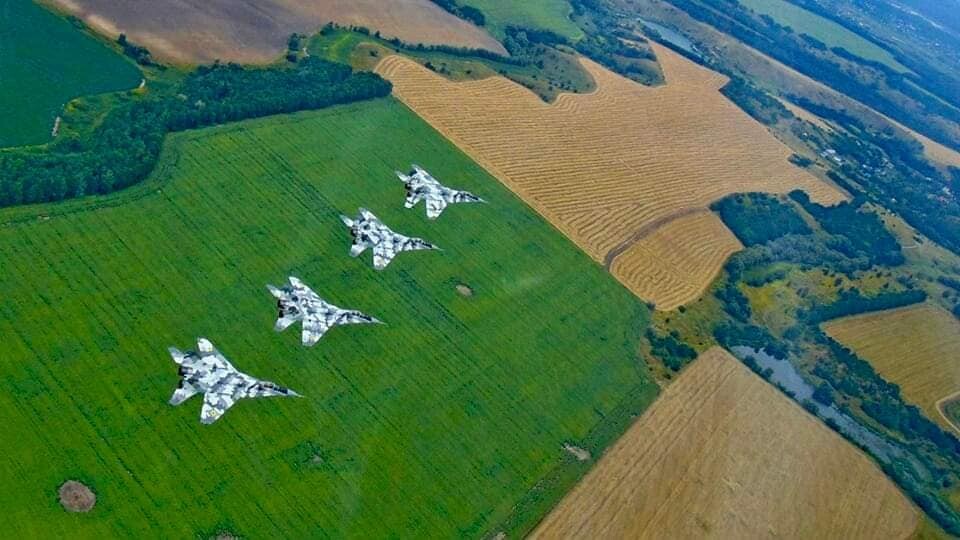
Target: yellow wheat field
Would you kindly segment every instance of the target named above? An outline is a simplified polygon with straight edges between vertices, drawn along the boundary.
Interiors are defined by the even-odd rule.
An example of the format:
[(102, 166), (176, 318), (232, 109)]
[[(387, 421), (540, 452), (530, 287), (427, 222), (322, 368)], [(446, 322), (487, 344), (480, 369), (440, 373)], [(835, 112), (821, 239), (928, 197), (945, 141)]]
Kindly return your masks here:
[(534, 531), (533, 538), (907, 538), (916, 527), (918, 512), (870, 459), (721, 349), (714, 348), (701, 355), (660, 397)]
[[(669, 221), (634, 243), (621, 254), (613, 259), (610, 269), (627, 287), (639, 297), (649, 299), (656, 298), (656, 308), (663, 310), (672, 310), (700, 296), (705, 288), (719, 271), (729, 256), (742, 248), (741, 244), (716, 215), (704, 210)], [(654, 260), (658, 264), (648, 264)]]
[(824, 325), (825, 331), (832, 337), (855, 352), (870, 363), (883, 378), (900, 386), (905, 399), (917, 405), (931, 419), (948, 429), (956, 429), (943, 416), (937, 405), (939, 401), (960, 391), (960, 321), (944, 310), (927, 305), (886, 311), (837, 320)]
[[(834, 203), (844, 198), (841, 192), (787, 162), (790, 150), (718, 92), (727, 79), (661, 47), (653, 45), (668, 84), (658, 87), (646, 87), (619, 76), (590, 61), (581, 60), (597, 83), (597, 91), (585, 95), (565, 94), (549, 105), (527, 90), (501, 77), (465, 82), (452, 82), (407, 59), (397, 56), (385, 57), (376, 70), (394, 83), (394, 94), (524, 199), (596, 260), (605, 262), (612, 250), (623, 249), (623, 243), (637, 240), (638, 233), (649, 233), (675, 218), (706, 207), (712, 202), (733, 192), (760, 191), (782, 193), (801, 187), (820, 203)], [(655, 283), (630, 283), (630, 279), (639, 279), (667, 269), (657, 257), (633, 257), (626, 263), (615, 264), (614, 275), (661, 306), (679, 301), (676, 291), (660, 289)], [(713, 274), (702, 269), (714, 264), (703, 246), (689, 249), (691, 258), (679, 266), (681, 283), (713, 278)], [(707, 244), (723, 232), (714, 232), (697, 241)], [(706, 282), (689, 290), (702, 290)]]

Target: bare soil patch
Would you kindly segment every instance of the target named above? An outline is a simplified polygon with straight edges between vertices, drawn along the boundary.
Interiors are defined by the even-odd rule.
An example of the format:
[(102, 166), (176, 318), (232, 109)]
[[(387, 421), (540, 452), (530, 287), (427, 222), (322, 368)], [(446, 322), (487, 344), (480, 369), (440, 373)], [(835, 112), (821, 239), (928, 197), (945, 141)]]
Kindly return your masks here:
[(59, 499), (61, 504), (67, 511), (72, 512), (84, 513), (90, 511), (94, 506), (96, 502), (96, 497), (92, 490), (80, 482), (72, 480), (68, 480), (59, 489)]
[(710, 349), (689, 366), (534, 531), (532, 538), (907, 538), (917, 525), (918, 511), (869, 458), (720, 348)]
[(459, 294), (464, 297), (468, 297), (468, 298), (473, 296), (474, 292), (472, 288), (464, 284), (456, 284), (456, 289)]
[(75, 15), (100, 32), (114, 38), (123, 32), (133, 41), (148, 48), (156, 57), (177, 64), (209, 63), (217, 59), (245, 63), (268, 63), (283, 54), (290, 33), (312, 33), (328, 22), (364, 26), (410, 43), (445, 44), (462, 47), (482, 48), (501, 53), (505, 52), (501, 45), (483, 30), (446, 12), (428, 0), (316, 0), (307, 2), (294, 0), (46, 0), (58, 8)]

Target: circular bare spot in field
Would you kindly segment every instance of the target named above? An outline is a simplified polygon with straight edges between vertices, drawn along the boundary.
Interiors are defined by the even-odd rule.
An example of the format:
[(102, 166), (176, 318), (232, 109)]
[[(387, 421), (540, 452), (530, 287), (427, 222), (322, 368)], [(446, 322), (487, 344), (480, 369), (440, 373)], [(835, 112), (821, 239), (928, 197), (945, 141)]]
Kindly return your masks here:
[(459, 284), (455, 286), (457, 291), (461, 296), (468, 297), (472, 297), (474, 293), (472, 288), (464, 284)]
[(96, 496), (88, 487), (77, 481), (71, 480), (64, 483), (59, 489), (59, 494), (60, 502), (65, 509), (70, 512), (87, 512), (93, 508), (96, 502)]

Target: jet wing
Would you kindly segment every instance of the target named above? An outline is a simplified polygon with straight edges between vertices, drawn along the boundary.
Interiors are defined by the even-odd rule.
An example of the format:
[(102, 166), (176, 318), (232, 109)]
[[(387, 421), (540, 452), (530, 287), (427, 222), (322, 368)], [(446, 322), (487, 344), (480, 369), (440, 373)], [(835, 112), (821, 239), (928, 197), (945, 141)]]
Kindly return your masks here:
[(257, 397), (249, 394), (248, 389), (258, 382), (255, 378), (240, 372), (236, 371), (222, 377), (215, 385), (204, 394), (204, 400), (201, 412), (201, 423), (210, 424), (216, 421), (241, 398), (248, 397)]
[(427, 217), (432, 220), (438, 218), (446, 207), (448, 202), (443, 198), (434, 196), (427, 199), (426, 209)]
[(297, 319), (292, 317), (285, 316), (277, 319), (274, 329), (278, 332), (282, 332), (297, 321)]
[(415, 207), (419, 203), (422, 198), (422, 195), (413, 190), (408, 188), (404, 207), (408, 209)]
[(360, 255), (369, 247), (367, 243), (358, 239), (354, 239), (354, 241), (350, 249), (349, 253), (351, 257), (357, 257)]
[(198, 391), (188, 382), (181, 380), (180, 386), (175, 390), (169, 401), (170, 405), (176, 406), (181, 404), (198, 393)]
[(298, 278), (291, 275), (288, 279), (291, 286), (299, 298), (307, 298), (319, 301), (320, 299), (318, 295)]
[(382, 222), (371, 212), (364, 208), (359, 208), (359, 214), (364, 220), (371, 221), (378, 224)]
[(373, 260), (374, 268), (378, 270), (382, 270), (387, 267), (396, 255), (397, 253), (392, 242), (382, 242), (373, 247)]
[(308, 347), (316, 344), (323, 336), (327, 332), (331, 326), (325, 317), (318, 313), (312, 313), (305, 316), (303, 320), (302, 333), (302, 343)]
[(228, 409), (234, 405), (237, 399), (234, 395), (236, 388), (235, 386), (233, 391), (213, 391), (207, 392), (204, 396), (204, 400), (201, 412), (201, 423), (206, 424), (211, 424), (217, 421)]

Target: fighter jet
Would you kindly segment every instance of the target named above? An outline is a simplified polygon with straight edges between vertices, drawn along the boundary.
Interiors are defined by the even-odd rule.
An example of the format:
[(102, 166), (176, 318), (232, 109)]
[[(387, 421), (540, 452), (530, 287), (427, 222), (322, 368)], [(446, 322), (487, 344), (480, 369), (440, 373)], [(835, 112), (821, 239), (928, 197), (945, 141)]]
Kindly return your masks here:
[(342, 309), (323, 300), (311, 289), (296, 277), (290, 276), (289, 285), (279, 289), (272, 285), (266, 285), (276, 299), (279, 312), (275, 327), (276, 332), (281, 332), (297, 321), (302, 321), (302, 344), (309, 347), (316, 344), (331, 327), (344, 324), (380, 323), (380, 321), (359, 311)]
[(413, 170), (407, 174), (396, 171), (398, 178), (406, 185), (407, 195), (404, 208), (413, 208), (422, 200), (426, 200), (426, 213), (428, 218), (432, 220), (438, 218), (448, 204), (468, 202), (486, 202), (469, 192), (457, 190), (444, 186), (425, 170), (413, 163)]
[(201, 414), (201, 423), (211, 424), (218, 420), (235, 402), (243, 398), (282, 396), (301, 397), (296, 392), (267, 381), (261, 381), (239, 371), (205, 338), (199, 338), (197, 344), (197, 352), (189, 351), (185, 353), (171, 347), (169, 351), (175, 363), (179, 365), (180, 383), (169, 401), (171, 405), (177, 406), (198, 393), (202, 393), (204, 397)]
[(373, 264), (375, 269), (380, 270), (384, 269), (398, 253), (405, 251), (426, 250), (440, 249), (420, 238), (412, 238), (394, 232), (380, 221), (374, 214), (364, 208), (360, 208), (358, 217), (354, 219), (341, 215), (341, 220), (350, 228), (354, 241), (350, 251), (351, 257), (356, 257), (363, 253), (368, 247), (373, 247)]

